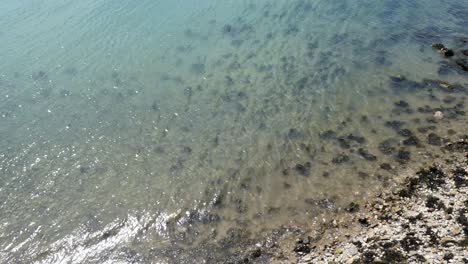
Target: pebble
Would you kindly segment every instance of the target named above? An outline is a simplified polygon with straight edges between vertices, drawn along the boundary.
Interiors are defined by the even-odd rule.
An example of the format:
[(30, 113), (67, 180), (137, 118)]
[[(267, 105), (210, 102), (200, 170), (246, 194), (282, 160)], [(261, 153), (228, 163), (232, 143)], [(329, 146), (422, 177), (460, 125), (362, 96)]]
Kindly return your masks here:
[(453, 237), (443, 237), (440, 241), (441, 244), (444, 245), (448, 245), (455, 244), (457, 242), (454, 238), (453, 240)]
[(442, 120), (444, 118), (444, 114), (440, 111), (436, 111), (433, 116), (436, 120)]
[(461, 229), (461, 228), (457, 226), (452, 229), (450, 234), (453, 236), (456, 236), (460, 234), (462, 230)]
[(413, 211), (407, 211), (405, 215), (405, 217), (410, 218), (414, 218), (418, 216), (419, 214), (419, 212)]
[(354, 256), (358, 254), (358, 248), (353, 244), (349, 244), (349, 246), (344, 252), (344, 254), (350, 256)]

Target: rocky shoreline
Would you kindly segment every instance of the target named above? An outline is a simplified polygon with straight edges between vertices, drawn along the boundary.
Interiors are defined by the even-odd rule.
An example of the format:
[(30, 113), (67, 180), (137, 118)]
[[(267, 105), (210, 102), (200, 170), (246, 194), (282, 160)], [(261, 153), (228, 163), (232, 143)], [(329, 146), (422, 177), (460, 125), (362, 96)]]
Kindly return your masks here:
[[(386, 121), (384, 126), (393, 130), (404, 139), (401, 146), (396, 140), (386, 139), (379, 144), (378, 149), (383, 155), (391, 156), (399, 164), (415, 163), (416, 168), (412, 166), (404, 167), (405, 171), (395, 171), (393, 166), (386, 162), (380, 164), (379, 169), (396, 172), (391, 181), (385, 181), (380, 191), (364, 202), (350, 200), (346, 207), (331, 209), (320, 216), (323, 220), (309, 230), (292, 226), (286, 226), (254, 235), (244, 228), (233, 228), (227, 231), (226, 236), (218, 241), (213, 239), (192, 251), (172, 247), (167, 252), (159, 253), (178, 263), (193, 263), (196, 258), (201, 263), (347, 263), (351, 264), (370, 263), (468, 263), (468, 134), (464, 133), (466, 84), (433, 79), (424, 79), (419, 82), (400, 76), (389, 76), (389, 84), (397, 93), (414, 93), (427, 90), (430, 101), (423, 107), (417, 107), (417, 113), (423, 114), (424, 119), (412, 118), (414, 122), (426, 121), (429, 125), (417, 127), (417, 134), (404, 127), (405, 121), (401, 120)], [(457, 44), (452, 50), (437, 42), (431, 46), (441, 54), (440, 75), (450, 72), (465, 73), (468, 37), (461, 37), (454, 40)], [(350, 142), (363, 143), (365, 139), (352, 134), (342, 138), (332, 129), (319, 134), (322, 140), (336, 141), (337, 145), (343, 149), (350, 149)], [(401, 100), (394, 103), (393, 114), (398, 115), (415, 113), (407, 101)], [(448, 126), (447, 135), (440, 136), (435, 132), (436, 124), (442, 125), (444, 120), (453, 120), (462, 126), (452, 127)], [(309, 174), (311, 163), (307, 162), (295, 165), (294, 170), (304, 177)], [(359, 147), (356, 151), (363, 159), (372, 162), (378, 158)], [(343, 153), (330, 160), (333, 166), (348, 162), (349, 157)], [(441, 100), (436, 97), (436, 91), (454, 96), (446, 96)], [(429, 148), (422, 149), (423, 142), (419, 137), (425, 137)], [(410, 147), (418, 148), (417, 152), (410, 153)], [(456, 99), (461, 100), (452, 107)], [(368, 121), (366, 116), (362, 121)]]
[(296, 260), (290, 258), (281, 260), (277, 259), (277, 263), (367, 263), (468, 263), (468, 134), (459, 140), (451, 142), (441, 147), (444, 152), (443, 156), (434, 159), (433, 163), (420, 169), (415, 173), (411, 173), (403, 176), (400, 183), (395, 186), (378, 194), (360, 209), (356, 207), (349, 212), (351, 216), (346, 219), (333, 221), (327, 224), (328, 228), (318, 237), (307, 236), (297, 239), (294, 249)]

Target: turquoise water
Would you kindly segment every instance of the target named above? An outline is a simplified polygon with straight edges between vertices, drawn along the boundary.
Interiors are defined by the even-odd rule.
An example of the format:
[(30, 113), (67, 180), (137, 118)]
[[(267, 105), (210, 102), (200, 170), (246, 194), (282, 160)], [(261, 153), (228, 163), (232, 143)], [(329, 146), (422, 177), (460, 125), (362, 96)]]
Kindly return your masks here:
[[(418, 165), (428, 153), (434, 153), (438, 147), (426, 143), (425, 127), (441, 137), (451, 137), (464, 130), (467, 74), (430, 47), (437, 41), (457, 49), (467, 48), (461, 37), (468, 35), (468, 1), (462, 1), (253, 1), (137, 1), (5, 0), (0, 2), (0, 249), (0, 261), (4, 263), (181, 263), (218, 262), (205, 251), (192, 255), (205, 244), (222, 242), (231, 229), (241, 228), (256, 236), (287, 225), (309, 230), (353, 201), (360, 202), (381, 187), (389, 185), (398, 172)], [(397, 87), (389, 76), (404, 76), (409, 80), (438, 79), (462, 85), (449, 95), (444, 86), (416, 89), (411, 82), (405, 87)], [(422, 144), (409, 144), (386, 122), (399, 120), (421, 140)], [(391, 153), (384, 153), (379, 146), (387, 138), (396, 149)], [(442, 110), (446, 116), (440, 123), (430, 119), (435, 110)], [(397, 150), (410, 151), (410, 162), (397, 156)], [(395, 102), (407, 101), (410, 106), (396, 109)], [(392, 170), (382, 169), (382, 164), (390, 164)], [(440, 69), (446, 62), (448, 70)]]

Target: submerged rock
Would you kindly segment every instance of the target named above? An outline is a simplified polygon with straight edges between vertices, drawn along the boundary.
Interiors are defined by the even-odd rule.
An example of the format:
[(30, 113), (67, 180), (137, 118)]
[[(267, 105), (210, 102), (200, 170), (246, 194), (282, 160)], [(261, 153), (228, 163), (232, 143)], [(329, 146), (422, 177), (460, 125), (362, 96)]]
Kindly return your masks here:
[(338, 138), (337, 140), (340, 147), (344, 149), (349, 149), (351, 147), (349, 143), (345, 140), (347, 139), (342, 138)]
[(380, 166), (381, 169), (388, 171), (392, 170), (392, 168), (390, 164), (386, 163), (382, 163)]
[(377, 157), (375, 155), (371, 154), (362, 148), (361, 148), (359, 149), (358, 150), (358, 154), (362, 157), (368, 161), (376, 161), (377, 159)]
[(397, 149), (393, 146), (397, 143), (394, 142), (396, 141), (392, 139), (389, 139), (385, 140), (379, 144), (378, 149), (384, 154), (388, 155), (394, 153), (396, 150)]
[(398, 133), (400, 135), (404, 137), (408, 137), (413, 136), (413, 134), (411, 130), (407, 129), (401, 129), (403, 130), (399, 130)]
[(332, 130), (328, 130), (324, 132), (323, 132), (319, 135), (320, 139), (324, 139), (328, 140), (335, 139), (337, 136), (336, 132)]
[(365, 143), (366, 139), (364, 137), (355, 135), (353, 134), (349, 134), (347, 137), (347, 139), (351, 141), (355, 141), (357, 143), (361, 144)]
[(224, 34), (227, 34), (232, 32), (233, 30), (233, 29), (232, 25), (228, 24), (227, 24), (223, 26), (222, 31)]
[(467, 71), (468, 71), (468, 60), (466, 59), (460, 58), (456, 60), (455, 61), (455, 62), (462, 70)]
[(444, 55), (446, 57), (450, 57), (454, 56), (454, 54), (453, 50), (445, 48), (440, 51), (442, 55)]
[(293, 128), (289, 129), (289, 130), (287, 134), (287, 137), (290, 139), (300, 139), (304, 137), (304, 133), (303, 133), (300, 131), (294, 128)]
[(395, 105), (395, 106), (403, 108), (408, 108), (409, 106), (409, 104), (405, 101), (401, 100), (399, 101), (394, 103)]
[(298, 239), (294, 248), (293, 251), (300, 254), (306, 254), (310, 253), (311, 250), (310, 245), (311, 238), (309, 237), (308, 237), (304, 239)]
[(418, 82), (410, 80), (409, 80), (404, 76), (399, 75), (395, 76), (389, 76), (390, 81), (390, 85), (391, 87), (399, 90), (412, 91), (422, 88), (422, 84), (421, 84)]
[(192, 73), (199, 75), (201, 75), (205, 74), (206, 70), (205, 64), (203, 63), (194, 63), (192, 64), (190, 69)]
[(442, 138), (436, 134), (435, 133), (431, 133), (428, 135), (427, 142), (431, 145), (433, 145), (438, 146), (442, 144)]
[(446, 57), (450, 57), (454, 56), (454, 51), (444, 46), (443, 44), (439, 43), (434, 43), (436, 44), (432, 44), (432, 46), (433, 48), (438, 50), (440, 53)]
[(37, 72), (32, 74), (31, 77), (34, 81), (44, 81), (48, 80), (48, 75), (43, 71), (39, 71)]
[(420, 141), (416, 136), (412, 135), (403, 141), (403, 145), (408, 146), (421, 146)]
[(347, 212), (351, 213), (355, 213), (359, 211), (360, 209), (360, 208), (359, 204), (352, 202), (351, 202), (346, 209)]
[(468, 174), (465, 170), (461, 168), (458, 168), (453, 172), (454, 176), (454, 182), (456, 187), (458, 188), (463, 187), (468, 185)]
[(385, 124), (385, 126), (396, 130), (399, 130), (405, 123), (401, 121), (394, 120), (392, 121), (387, 121)]
[(449, 143), (445, 148), (446, 150), (456, 152), (468, 152), (468, 142), (465, 140), (460, 140), (460, 141)]
[(433, 166), (426, 170), (422, 170), (417, 173), (418, 179), (420, 184), (424, 184), (430, 189), (435, 189), (441, 187), (439, 186), (445, 183), (445, 177), (446, 177), (443, 171), (438, 168), (438, 167)]
[(340, 154), (338, 155), (332, 159), (332, 163), (339, 164), (341, 164), (349, 161), (350, 160), (348, 156), (344, 154)]
[(430, 126), (426, 126), (417, 128), (418, 132), (422, 133), (426, 133), (430, 130), (435, 130), (436, 127), (432, 125), (428, 125)]
[(402, 149), (400, 149), (397, 153), (395, 157), (398, 162), (401, 163), (405, 163), (409, 161), (410, 159), (410, 152)]
[(432, 44), (432, 47), (438, 50), (441, 50), (445, 48), (445, 46), (441, 43), (436, 43)]
[(444, 204), (439, 198), (432, 196), (428, 196), (426, 200), (426, 207), (436, 209), (445, 209), (445, 205)]
[(296, 164), (294, 168), (296, 169), (294, 170), (300, 174), (300, 175), (304, 176), (308, 176), (310, 174), (311, 164), (310, 162), (306, 162), (304, 165), (300, 164)]

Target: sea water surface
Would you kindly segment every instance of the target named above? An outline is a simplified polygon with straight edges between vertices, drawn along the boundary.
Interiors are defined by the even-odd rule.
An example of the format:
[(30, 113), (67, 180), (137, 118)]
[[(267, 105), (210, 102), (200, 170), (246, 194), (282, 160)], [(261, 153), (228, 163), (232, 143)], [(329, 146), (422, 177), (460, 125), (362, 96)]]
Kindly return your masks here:
[[(453, 48), (463, 48), (468, 34), (468, 1), (322, 0), (225, 0), (80, 0), (2, 0), (0, 8), (0, 263), (211, 263), (221, 263), (223, 257), (232, 254), (230, 240), (243, 229), (242, 237), (253, 238), (283, 227), (298, 227), (308, 231), (335, 214), (348, 210), (351, 202), (358, 204), (378, 189), (391, 183), (400, 170), (417, 165), (424, 151), (433, 152), (442, 139), (463, 130), (467, 120), (464, 116), (466, 93), (447, 93), (445, 85), (419, 85), (425, 78), (466, 85), (468, 76), (430, 47), (433, 42), (441, 42)], [(431, 118), (436, 109), (444, 111), (443, 125)]]

